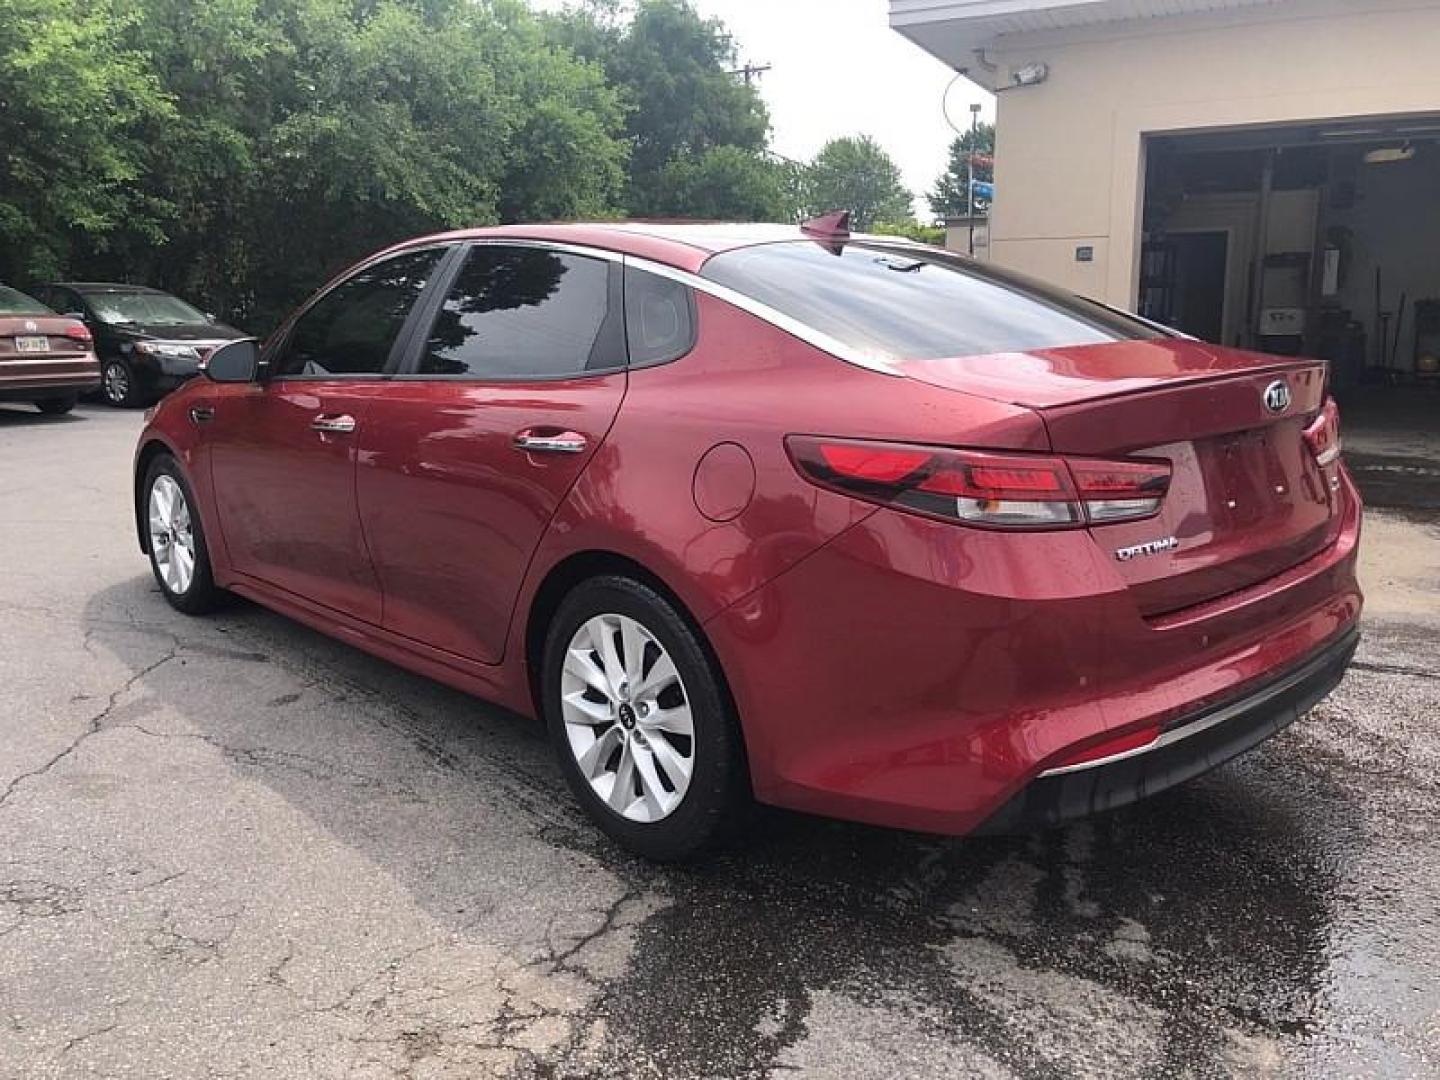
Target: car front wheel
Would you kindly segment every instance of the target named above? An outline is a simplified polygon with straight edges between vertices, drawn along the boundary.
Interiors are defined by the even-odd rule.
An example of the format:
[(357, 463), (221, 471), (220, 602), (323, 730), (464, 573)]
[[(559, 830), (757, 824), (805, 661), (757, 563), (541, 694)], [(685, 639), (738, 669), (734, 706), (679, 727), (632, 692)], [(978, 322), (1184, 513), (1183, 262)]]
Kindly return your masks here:
[(618, 843), (645, 857), (666, 861), (687, 859), (731, 835), (740, 826), (751, 801), (739, 728), (715, 666), (695, 631), (667, 598), (645, 583), (626, 577), (605, 576), (582, 583), (564, 600), (548, 632), (543, 667), (543, 702), (549, 731), (567, 781), (589, 816)]
[(113, 358), (105, 361), (102, 367), (102, 392), (106, 401), (113, 406), (121, 408), (134, 408), (140, 406), (143, 402), (133, 369), (126, 360), (118, 358)]
[(177, 609), (187, 614), (201, 614), (217, 606), (224, 594), (214, 583), (202, 524), (195, 509), (193, 494), (173, 457), (163, 454), (152, 461), (147, 471), (144, 489), (144, 507), (150, 561), (155, 578), (168, 602)]

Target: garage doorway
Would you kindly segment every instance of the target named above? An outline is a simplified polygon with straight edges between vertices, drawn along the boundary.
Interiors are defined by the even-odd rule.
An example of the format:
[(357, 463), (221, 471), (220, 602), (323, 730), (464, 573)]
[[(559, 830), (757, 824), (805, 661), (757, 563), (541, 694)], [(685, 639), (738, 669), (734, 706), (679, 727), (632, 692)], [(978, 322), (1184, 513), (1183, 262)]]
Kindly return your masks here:
[(1185, 231), (1172, 233), (1166, 242), (1172, 251), (1174, 283), (1165, 323), (1205, 341), (1222, 341), (1224, 336), (1227, 266), (1230, 235), (1228, 231)]
[(1328, 360), (1336, 387), (1408, 384), (1440, 387), (1440, 115), (1148, 136), (1146, 143), (1146, 178), (1138, 307), (1141, 313), (1207, 340), (1282, 354), (1306, 354)]

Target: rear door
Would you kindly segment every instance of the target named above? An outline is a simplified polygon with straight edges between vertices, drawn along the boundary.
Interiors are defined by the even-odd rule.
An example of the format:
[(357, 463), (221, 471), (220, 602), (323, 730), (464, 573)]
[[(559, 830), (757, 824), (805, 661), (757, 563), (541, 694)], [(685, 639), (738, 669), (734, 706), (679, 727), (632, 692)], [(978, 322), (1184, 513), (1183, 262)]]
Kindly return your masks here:
[(366, 266), (316, 299), (266, 353), (264, 380), (246, 385), (207, 384), (189, 400), (190, 420), (203, 428), (223, 536), (234, 569), (343, 614), (378, 624), (381, 616), (380, 590), (360, 526), (355, 497), (355, 466), (373, 400), (398, 361), (405, 328), (428, 281), (435, 275), (448, 249), (438, 247), (407, 252)]
[(361, 436), (357, 485), (360, 516), (383, 590), (385, 628), (448, 652), (489, 664), (500, 660), (512, 610), (531, 557), (558, 507), (609, 431), (626, 389), (622, 275), (617, 261), (538, 246), (477, 244), (470, 247), (451, 282), (413, 343), (403, 372), (371, 401)]

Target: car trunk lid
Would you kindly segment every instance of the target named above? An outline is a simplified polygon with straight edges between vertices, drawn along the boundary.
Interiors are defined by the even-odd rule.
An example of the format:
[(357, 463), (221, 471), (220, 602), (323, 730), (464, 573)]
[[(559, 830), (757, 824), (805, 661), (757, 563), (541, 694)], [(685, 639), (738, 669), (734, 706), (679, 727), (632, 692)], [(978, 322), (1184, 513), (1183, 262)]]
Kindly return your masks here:
[[(55, 356), (77, 356), (85, 354), (90, 348), (88, 333), (77, 320), (57, 315), (28, 314), (12, 315), (0, 315), (0, 362)], [(85, 332), (85, 338), (71, 336), (76, 332)]]
[(1161, 339), (953, 359), (902, 362), (903, 373), (936, 385), (1031, 407), (1043, 417), (1053, 450), (1066, 455), (1163, 459), (1172, 462), (1172, 483), (1158, 515), (1143, 520), (1092, 526), (1090, 531), (1129, 588), (1142, 614), (1152, 617), (1168, 614), (1253, 585), (1304, 561), (1333, 542), (1337, 529), (1338, 461), (1321, 466), (1306, 436), (1324, 404), (1325, 372), (1320, 362), (1263, 355), (1176, 339)]

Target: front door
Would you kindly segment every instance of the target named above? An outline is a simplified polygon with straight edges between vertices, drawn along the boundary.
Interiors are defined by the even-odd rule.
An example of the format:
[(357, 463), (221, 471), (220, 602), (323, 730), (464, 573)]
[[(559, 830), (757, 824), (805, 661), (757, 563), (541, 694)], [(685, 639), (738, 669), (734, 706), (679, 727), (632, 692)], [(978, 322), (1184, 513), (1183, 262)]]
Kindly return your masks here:
[(355, 462), (375, 398), (397, 357), (402, 328), (445, 251), (431, 248), (395, 256), (364, 268), (335, 286), (308, 307), (265, 356), (267, 370), (258, 384), (218, 387), (198, 406), (212, 410), (204, 422), (220, 525), (231, 563), (237, 571), (341, 613), (379, 624), (382, 598), (361, 530), (355, 500)]
[(361, 438), (357, 485), (361, 520), (385, 597), (385, 628), (468, 659), (491, 663), (500, 660), (514, 604), (532, 554), (560, 504), (607, 434), (624, 395), (626, 379), (620, 266), (600, 259), (535, 247), (480, 245), (471, 247), (431, 325), (420, 332), (406, 368), (372, 403)]

